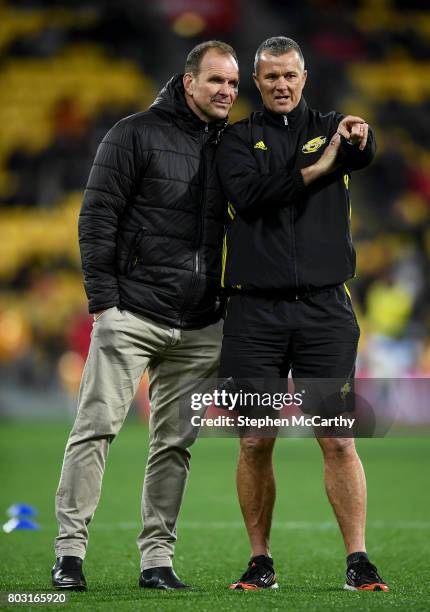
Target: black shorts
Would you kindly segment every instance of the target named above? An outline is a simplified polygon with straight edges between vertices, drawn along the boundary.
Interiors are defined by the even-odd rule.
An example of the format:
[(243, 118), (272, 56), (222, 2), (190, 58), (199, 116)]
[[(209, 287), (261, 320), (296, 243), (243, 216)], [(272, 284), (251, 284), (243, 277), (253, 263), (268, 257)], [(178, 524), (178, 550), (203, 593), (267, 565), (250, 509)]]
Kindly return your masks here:
[[(348, 382), (354, 378), (358, 343), (360, 332), (350, 299), (343, 285), (338, 285), (295, 301), (247, 294), (234, 294), (228, 299), (219, 377), (236, 381), (266, 380), (272, 382), (278, 379), (286, 379), (291, 371), (293, 380), (306, 379), (319, 380), (336, 379), (340, 383), (340, 396), (346, 395), (341, 390), (348, 389)], [(331, 411), (338, 413), (342, 410), (331, 403)]]

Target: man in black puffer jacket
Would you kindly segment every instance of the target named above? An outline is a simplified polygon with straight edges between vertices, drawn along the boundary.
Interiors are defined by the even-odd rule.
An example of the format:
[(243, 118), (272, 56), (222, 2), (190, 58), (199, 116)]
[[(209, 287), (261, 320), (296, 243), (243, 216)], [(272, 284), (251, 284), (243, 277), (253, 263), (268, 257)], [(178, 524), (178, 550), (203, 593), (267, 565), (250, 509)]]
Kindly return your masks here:
[(144, 371), (149, 370), (151, 407), (149, 451), (142, 502), (143, 530), (137, 540), (141, 556), (140, 586), (164, 589), (185, 588), (172, 569), (177, 520), (189, 468), (189, 446), (193, 441), (179, 425), (180, 402), (216, 374), (221, 344), (220, 299), (221, 251), (225, 203), (212, 168), (217, 143), (237, 94), (238, 66), (234, 49), (218, 41), (210, 41), (193, 48), (186, 61), (185, 74), (172, 77), (149, 110), (123, 119), (108, 132), (98, 150), (86, 189), (79, 221), (79, 237), (86, 293), (94, 320), (90, 350), (81, 385), (78, 414), (67, 444), (56, 500), (56, 513), (60, 531), (55, 544), (57, 560), (52, 572), (54, 586), (61, 589), (86, 590), (86, 583), (82, 570), (88, 539), (87, 526), (97, 507), (108, 448), (120, 429)]

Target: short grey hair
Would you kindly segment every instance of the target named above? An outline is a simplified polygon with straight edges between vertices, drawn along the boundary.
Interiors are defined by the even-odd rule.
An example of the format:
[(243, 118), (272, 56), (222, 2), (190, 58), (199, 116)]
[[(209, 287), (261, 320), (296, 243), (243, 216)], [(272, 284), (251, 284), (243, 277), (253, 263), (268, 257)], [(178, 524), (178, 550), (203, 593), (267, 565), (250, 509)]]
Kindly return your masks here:
[(199, 75), (201, 61), (207, 52), (211, 49), (217, 50), (220, 54), (225, 55), (230, 54), (238, 64), (238, 59), (235, 51), (229, 44), (216, 40), (210, 40), (199, 44), (192, 49), (186, 59), (184, 73), (191, 73), (195, 76)]
[(259, 62), (261, 58), (262, 53), (266, 51), (270, 54), (276, 56), (280, 56), (294, 49), (298, 54), (304, 69), (304, 57), (300, 47), (293, 39), (283, 36), (275, 36), (267, 39), (261, 43), (256, 52), (254, 63), (254, 71), (257, 75)]

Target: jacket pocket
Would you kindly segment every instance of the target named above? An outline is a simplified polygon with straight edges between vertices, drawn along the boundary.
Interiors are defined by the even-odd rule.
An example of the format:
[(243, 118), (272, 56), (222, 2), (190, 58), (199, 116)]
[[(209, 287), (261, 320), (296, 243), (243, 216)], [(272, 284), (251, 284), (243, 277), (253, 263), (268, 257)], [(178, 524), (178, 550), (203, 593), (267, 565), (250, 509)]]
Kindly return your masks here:
[(142, 242), (145, 229), (141, 228), (136, 234), (133, 239), (131, 246), (128, 253), (125, 269), (125, 273), (127, 276), (131, 274), (138, 261), (138, 250), (141, 243)]

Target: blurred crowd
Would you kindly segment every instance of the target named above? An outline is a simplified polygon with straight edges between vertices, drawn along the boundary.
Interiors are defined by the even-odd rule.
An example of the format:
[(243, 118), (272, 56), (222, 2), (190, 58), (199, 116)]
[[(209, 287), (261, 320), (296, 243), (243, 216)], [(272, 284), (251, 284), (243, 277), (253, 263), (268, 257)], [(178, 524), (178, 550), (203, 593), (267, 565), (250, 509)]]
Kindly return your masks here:
[(241, 119), (261, 104), (251, 78), (254, 51), (260, 42), (271, 35), (287, 35), (297, 40), (302, 47), (309, 73), (305, 94), (309, 106), (363, 116), (375, 129), (379, 152), (373, 165), (351, 180), (353, 237), (357, 251), (357, 277), (349, 283), (362, 331), (358, 372), (369, 377), (430, 376), (430, 220), (430, 12), (421, 1), (365, 0), (354, 2), (331, 0), (251, 0), (160, 0), (156, 3), (134, 0), (67, 3), (60, 0), (0, 2), (0, 118), (2, 133), (0, 141), (0, 384), (43, 390), (63, 388), (75, 395), (89, 344), (91, 325), (82, 284), (77, 237), (77, 219), (82, 193), (101, 136), (121, 117), (148, 107), (160, 87), (173, 73), (180, 72), (187, 52), (202, 39), (218, 38), (232, 44), (239, 54), (241, 73), (240, 95), (231, 120)]

